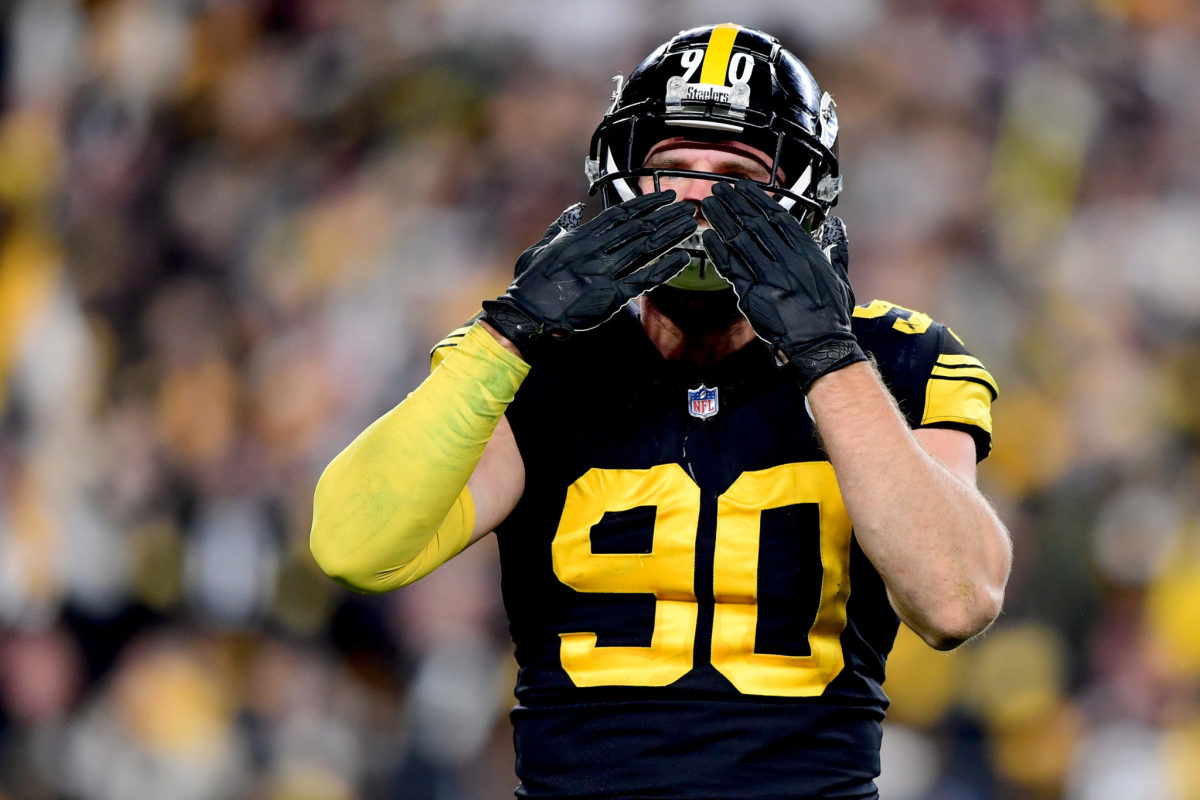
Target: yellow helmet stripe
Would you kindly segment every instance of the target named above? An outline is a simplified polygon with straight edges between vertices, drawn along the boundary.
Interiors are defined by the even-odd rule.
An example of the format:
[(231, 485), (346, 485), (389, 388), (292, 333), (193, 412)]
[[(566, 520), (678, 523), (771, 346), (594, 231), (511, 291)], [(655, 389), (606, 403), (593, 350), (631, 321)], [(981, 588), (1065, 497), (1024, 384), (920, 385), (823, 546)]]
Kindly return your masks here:
[(701, 70), (700, 83), (718, 85), (725, 85), (734, 42), (740, 29), (739, 25), (731, 24), (722, 24), (715, 27), (710, 36)]

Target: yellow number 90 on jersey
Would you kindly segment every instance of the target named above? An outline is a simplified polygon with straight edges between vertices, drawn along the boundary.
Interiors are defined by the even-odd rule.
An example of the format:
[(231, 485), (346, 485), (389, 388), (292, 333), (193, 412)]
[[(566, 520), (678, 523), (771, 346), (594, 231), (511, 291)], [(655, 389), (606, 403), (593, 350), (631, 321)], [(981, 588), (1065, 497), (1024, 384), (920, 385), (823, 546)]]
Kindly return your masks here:
[[(718, 499), (713, 581), (715, 600), (710, 661), (741, 693), (776, 696), (811, 696), (820, 695), (845, 666), (840, 634), (845, 630), (851, 525), (829, 462), (799, 462), (743, 473)], [(686, 675), (693, 666), (698, 612), (694, 582), (701, 489), (677, 463), (636, 470), (591, 469), (570, 486), (552, 548), (554, 572), (561, 582), (582, 593), (651, 593), (657, 601), (650, 646), (599, 646), (596, 632), (561, 633), (561, 662), (566, 673), (577, 686), (665, 686)], [(807, 637), (811, 655), (797, 656), (755, 652), (761, 513), (766, 510), (803, 503), (818, 505), (822, 580), (819, 606)], [(650, 553), (593, 553), (590, 532), (607, 512), (622, 511), (648, 505), (657, 509)]]

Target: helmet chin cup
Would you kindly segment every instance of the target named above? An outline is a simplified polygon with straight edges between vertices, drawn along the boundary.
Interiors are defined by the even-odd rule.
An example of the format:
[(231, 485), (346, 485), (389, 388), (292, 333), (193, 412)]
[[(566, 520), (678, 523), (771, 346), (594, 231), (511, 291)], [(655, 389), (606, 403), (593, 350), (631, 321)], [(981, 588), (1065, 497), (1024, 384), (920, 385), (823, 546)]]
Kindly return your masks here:
[(721, 291), (730, 288), (731, 284), (718, 273), (703, 247), (701, 231), (697, 231), (670, 250), (682, 250), (689, 253), (691, 259), (683, 269), (664, 284), (677, 289), (690, 291), (709, 292)]

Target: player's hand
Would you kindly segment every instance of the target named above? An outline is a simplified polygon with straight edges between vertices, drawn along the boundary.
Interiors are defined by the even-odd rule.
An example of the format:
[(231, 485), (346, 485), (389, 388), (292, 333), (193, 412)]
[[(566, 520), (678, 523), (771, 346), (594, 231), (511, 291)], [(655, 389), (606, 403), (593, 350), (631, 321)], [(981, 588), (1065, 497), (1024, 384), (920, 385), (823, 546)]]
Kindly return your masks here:
[(798, 374), (806, 393), (814, 381), (826, 374), (866, 359), (852, 332), (850, 323), (854, 299), (846, 271), (848, 251), (841, 220), (827, 238), (831, 239), (829, 257), (802, 227), (800, 222), (751, 181), (716, 182), (711, 196), (702, 201), (701, 208), (712, 229), (704, 232), (703, 242), (718, 271), (734, 285), (740, 307), (758, 336), (769, 342)]
[(633, 298), (670, 278), (687, 264), (690, 255), (683, 251), (666, 252), (693, 232), (698, 227), (693, 204), (673, 203), (676, 194), (671, 190), (641, 196), (605, 210), (588, 222), (569, 230), (561, 221), (578, 208), (570, 207), (537, 243), (519, 257), (514, 280), (503, 296), (483, 303), (484, 319), (526, 355), (529, 347), (550, 337), (558, 339), (602, 324)]

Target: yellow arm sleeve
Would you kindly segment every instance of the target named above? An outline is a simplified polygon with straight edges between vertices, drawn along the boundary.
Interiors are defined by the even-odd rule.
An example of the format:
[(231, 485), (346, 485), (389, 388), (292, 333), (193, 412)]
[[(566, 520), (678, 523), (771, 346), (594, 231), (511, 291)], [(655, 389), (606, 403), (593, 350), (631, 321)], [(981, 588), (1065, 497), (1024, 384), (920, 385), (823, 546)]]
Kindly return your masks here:
[(506, 350), (484, 329), (473, 325), (420, 386), (401, 403), (374, 422), (327, 466), (316, 487), (310, 548), (321, 570), (345, 585), (361, 591), (382, 592), (402, 586), (425, 575), (463, 549), (469, 541), (475, 520), (474, 506), (466, 485), (487, 443), (529, 369), (529, 365)]

